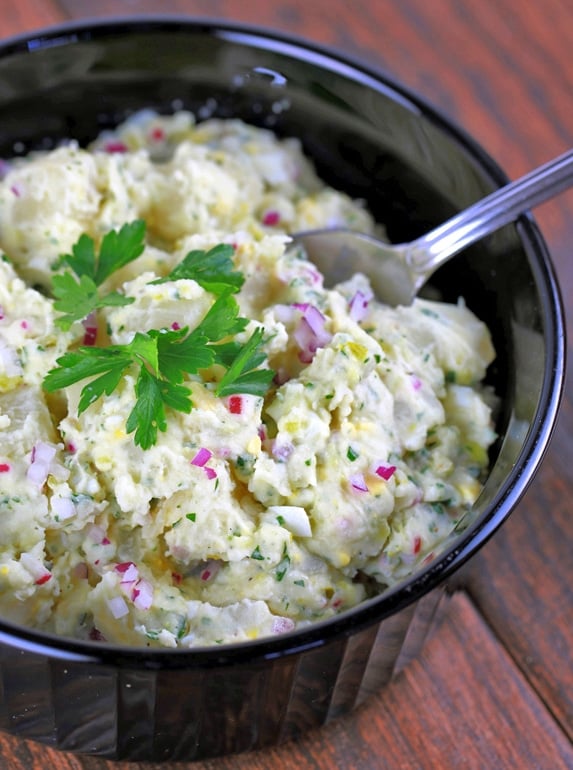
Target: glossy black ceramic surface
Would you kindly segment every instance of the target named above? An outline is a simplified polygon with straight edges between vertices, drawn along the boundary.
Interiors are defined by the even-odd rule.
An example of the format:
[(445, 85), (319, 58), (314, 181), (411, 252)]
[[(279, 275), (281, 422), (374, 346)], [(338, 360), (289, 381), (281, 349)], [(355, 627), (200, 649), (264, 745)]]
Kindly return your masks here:
[[(58, 639), (0, 621), (0, 728), (59, 748), (120, 759), (196, 759), (275, 744), (348, 711), (387, 682), (418, 651), (434, 615), (444, 600), (447, 580), (491, 536), (516, 505), (540, 464), (556, 418), (564, 372), (564, 326), (558, 290), (545, 244), (531, 218), (525, 217), (469, 250), (437, 273), (431, 285), (450, 301), (463, 294), (468, 304), (490, 326), (499, 356), (489, 375), (502, 403), (491, 474), (477, 503), (477, 521), (439, 558), (405, 584), (338, 617), (299, 632), (267, 640), (192, 651), (124, 649), (102, 644)], [(54, 146), (62, 138), (73, 137), (84, 143), (142, 106), (166, 112), (189, 108), (200, 117), (235, 117), (299, 138), (327, 182), (365, 200), (396, 242), (413, 238), (505, 182), (503, 174), (483, 150), (421, 100), (379, 73), (311, 44), (222, 22), (150, 18), (66, 26), (0, 45), (0, 158)]]

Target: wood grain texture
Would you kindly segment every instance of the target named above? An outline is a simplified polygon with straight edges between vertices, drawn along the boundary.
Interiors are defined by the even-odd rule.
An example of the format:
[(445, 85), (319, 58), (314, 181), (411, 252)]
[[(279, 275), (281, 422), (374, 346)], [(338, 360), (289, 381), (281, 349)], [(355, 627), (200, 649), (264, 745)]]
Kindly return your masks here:
[[(350, 768), (357, 770), (439, 768), (468, 768), (546, 770), (573, 767), (573, 519), (571, 503), (573, 496), (573, 383), (569, 374), (559, 423), (545, 462), (532, 486), (508, 522), (464, 572), (466, 592), (455, 595), (443, 623), (422, 656), (389, 687), (350, 716), (279, 749), (203, 763), (173, 765), (174, 770), (315, 769)], [(65, 0), (0, 0), (0, 37), (4, 37), (63, 19), (159, 12), (223, 18), (281, 29), (339, 49), (387, 72), (428, 100), (475, 137), (512, 178), (573, 145), (573, 113), (569, 96), (573, 91), (573, 1), (543, 0), (533, 4), (515, 0), (358, 0), (349, 4), (346, 0), (164, 0), (160, 5), (152, 0)], [(31, 743), (0, 735), (0, 767), (4, 770), (159, 770), (159, 765), (118, 764), (53, 752)], [(536, 218), (549, 245), (567, 306), (573, 299), (573, 190), (536, 210)], [(572, 317), (568, 318), (569, 340), (573, 339)]]
[(469, 582), (471, 596), (506, 648), (510, 650), (516, 662), (573, 742), (573, 608), (571, 553), (573, 526), (571, 519), (570, 482), (555, 469), (561, 430), (554, 441), (554, 446), (535, 483), (523, 502), (471, 566)]
[[(138, 13), (174, 13), (206, 18), (221, 18), (283, 30), (341, 50), (391, 74), (445, 112), (457, 124), (472, 134), (512, 178), (564, 151), (573, 144), (573, 130), (569, 100), (562, 97), (573, 89), (573, 67), (569, 64), (573, 41), (573, 4), (565, 0), (547, 0), (530, 4), (515, 0), (466, 0), (462, 4), (451, 0), (400, 0), (361, 1), (349, 3), (344, 0), (283, 0), (276, 2), (257, 0), (163, 0), (160, 6), (153, 0), (101, 0), (96, 5), (90, 0), (49, 0), (57, 3), (69, 18), (113, 16)], [(569, 254), (568, 226), (573, 205), (573, 193), (538, 209), (538, 219), (546, 235), (559, 268)], [(566, 289), (573, 295), (573, 286), (566, 270), (560, 270)]]
[(45, 27), (62, 21), (65, 15), (59, 5), (51, 0), (20, 0), (16, 3), (9, 2), (2, 0), (0, 4), (0, 37), (4, 39), (28, 31)]

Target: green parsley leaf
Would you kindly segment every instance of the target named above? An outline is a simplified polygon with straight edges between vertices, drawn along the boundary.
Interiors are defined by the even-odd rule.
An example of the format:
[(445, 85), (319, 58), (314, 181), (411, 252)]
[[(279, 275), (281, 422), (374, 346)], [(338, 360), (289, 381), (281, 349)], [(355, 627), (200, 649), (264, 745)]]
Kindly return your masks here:
[(123, 346), (114, 346), (125, 350), (142, 363), (148, 365), (155, 376), (159, 375), (159, 357), (157, 341), (158, 332), (147, 332), (149, 333), (136, 332), (131, 342)]
[(74, 322), (85, 318), (100, 307), (109, 306), (120, 306), (130, 304), (135, 300), (115, 292), (111, 292), (100, 298), (98, 294), (98, 288), (91, 278), (84, 275), (77, 281), (69, 272), (61, 275), (54, 276), (52, 280), (54, 297), (57, 297), (53, 308), (65, 314), (56, 319), (56, 324), (64, 330), (69, 329)]
[(65, 330), (69, 329), (74, 322), (85, 318), (100, 307), (130, 305), (134, 300), (115, 291), (100, 296), (99, 288), (111, 274), (138, 257), (144, 251), (145, 222), (140, 219), (123, 226), (117, 231), (112, 230), (105, 235), (101, 243), (99, 255), (96, 255), (94, 240), (84, 233), (72, 248), (72, 254), (62, 255), (56, 267), (66, 265), (73, 271), (52, 276), (53, 292), (56, 299), (53, 307), (64, 314), (56, 319), (56, 325)]
[(164, 380), (160, 380), (161, 390), (161, 396), (163, 401), (166, 406), (174, 410), (189, 414), (192, 407), (191, 392), (187, 387), (169, 382)]
[(162, 330), (158, 332), (154, 330), (149, 332), (157, 341), (159, 360), (159, 368), (162, 376), (171, 381), (177, 383), (182, 382), (185, 374), (196, 374), (199, 370), (207, 368), (213, 364), (215, 357), (213, 350), (207, 346), (208, 340), (199, 327), (189, 333), (187, 328), (175, 331)]
[[(262, 350), (263, 330), (259, 327), (243, 345), (233, 338), (245, 329), (249, 321), (239, 315), (240, 309), (232, 294), (242, 283), (233, 271), (227, 247), (218, 251), (208, 264), (213, 272), (216, 265), (222, 265), (221, 286), (226, 286), (195, 329), (154, 329), (136, 333), (130, 343), (105, 347), (83, 346), (58, 358), (55, 366), (44, 378), (43, 387), (49, 393), (88, 379), (81, 391), (78, 407), (79, 415), (101, 397), (112, 394), (128, 370), (133, 370), (135, 377), (135, 403), (126, 421), (126, 431), (134, 434), (135, 444), (145, 449), (156, 443), (158, 432), (167, 430), (166, 408), (188, 414), (192, 410), (191, 390), (183, 384), (187, 376), (197, 376), (215, 363), (225, 371), (215, 390), (217, 396), (245, 393), (261, 396), (265, 394), (274, 375), (271, 370), (260, 368), (266, 357)], [(98, 282), (106, 279), (112, 272), (137, 257), (143, 248), (144, 223), (136, 222), (104, 237), (98, 259), (90, 238), (82, 236), (69, 255), (62, 258), (75, 272), (54, 276), (54, 292), (58, 298), (55, 304), (64, 314), (58, 321), (67, 329), (75, 321), (105, 305), (124, 304), (132, 300), (115, 292), (98, 296)]]
[(234, 270), (234, 265), (231, 258), (234, 252), (233, 247), (227, 244), (219, 244), (208, 251), (196, 250), (190, 251), (183, 259), (166, 277), (155, 280), (151, 284), (158, 284), (181, 279), (192, 279), (207, 291), (219, 296), (226, 293), (235, 293), (239, 291), (245, 280), (242, 273)]
[[(79, 414), (83, 411), (101, 395), (112, 393), (125, 371), (132, 363), (131, 355), (117, 347), (102, 348), (90, 347), (81, 347), (76, 351), (66, 353), (57, 360), (59, 367), (49, 371), (43, 381), (43, 387), (49, 393), (69, 386), (85, 378), (92, 378), (96, 375), (109, 375), (111, 379), (102, 381), (101, 377), (91, 380), (82, 392), (82, 398), (78, 408)], [(83, 396), (84, 390), (87, 395)]]
[(78, 413), (80, 414), (103, 395), (110, 395), (116, 389), (124, 374), (131, 364), (131, 361), (118, 359), (118, 360), (108, 362), (107, 370), (97, 378), (92, 380), (82, 389), (80, 399), (78, 405)]
[(144, 237), (145, 239), (146, 223), (142, 220), (135, 220), (134, 222), (123, 225), (118, 231), (112, 230), (107, 233), (102, 240), (94, 279), (97, 285), (101, 285), (114, 272), (133, 261), (142, 254), (145, 246)]
[(72, 248), (72, 255), (61, 255), (55, 267), (60, 267), (65, 263), (71, 268), (78, 278), (85, 276), (91, 278), (95, 283), (95, 270), (96, 260), (94, 240), (86, 234), (83, 234)]
[(97, 287), (93, 280), (86, 275), (82, 275), (78, 281), (72, 274), (67, 273), (60, 275), (54, 275), (52, 281), (55, 300), (54, 309), (65, 314), (55, 320), (57, 325), (64, 330), (68, 330), (75, 321), (86, 317), (95, 310), (98, 304), (98, 292)]
[(244, 330), (248, 324), (248, 319), (239, 316), (240, 307), (234, 298), (228, 294), (224, 294), (215, 301), (200, 323), (200, 329), (209, 341), (216, 342), (220, 342), (226, 337), (234, 335)]
[(265, 369), (261, 370), (256, 368), (261, 364), (265, 357), (259, 349), (263, 338), (263, 328), (257, 328), (247, 342), (243, 345), (216, 388), (216, 396), (226, 396), (235, 393), (240, 393), (263, 396), (266, 392), (274, 376), (274, 371)]
[(126, 422), (126, 430), (129, 434), (135, 430), (134, 443), (144, 449), (148, 449), (157, 442), (157, 430), (164, 432), (168, 429), (165, 411), (165, 406), (186, 413), (190, 412), (192, 405), (190, 398), (190, 392), (187, 388), (164, 381), (152, 375), (146, 368), (142, 365), (135, 389), (137, 400)]
[(135, 443), (145, 449), (156, 443), (158, 430), (165, 431), (167, 427), (164, 405), (161, 390), (161, 385), (157, 377), (153, 376), (146, 367), (142, 366), (136, 383), (135, 390), (137, 400), (127, 419), (126, 428), (128, 433), (135, 431), (134, 439)]

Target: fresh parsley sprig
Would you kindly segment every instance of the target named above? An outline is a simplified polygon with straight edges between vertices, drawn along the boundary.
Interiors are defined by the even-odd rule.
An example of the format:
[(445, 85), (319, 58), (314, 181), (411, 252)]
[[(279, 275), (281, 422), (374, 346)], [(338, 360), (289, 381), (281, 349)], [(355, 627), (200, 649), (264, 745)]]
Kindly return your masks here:
[(234, 293), (238, 292), (244, 283), (244, 276), (240, 271), (235, 271), (232, 257), (234, 250), (232, 246), (227, 244), (219, 244), (208, 251), (196, 250), (190, 251), (183, 259), (166, 277), (160, 278), (151, 282), (153, 285), (181, 279), (193, 279), (207, 291), (217, 295), (229, 292)]
[[(222, 378), (215, 387), (215, 395), (223, 397), (237, 392), (264, 396), (275, 372), (261, 367), (265, 359), (262, 329), (257, 329), (243, 345), (234, 338), (248, 326), (248, 319), (241, 317), (238, 303), (232, 295), (239, 291), (245, 280), (242, 272), (234, 270), (232, 246), (220, 244), (207, 251), (193, 250), (166, 276), (150, 283), (156, 284), (191, 278), (217, 298), (196, 328), (150, 330), (136, 333), (129, 344), (104, 346), (82, 346), (57, 358), (57, 365), (44, 377), (43, 388), (50, 393), (87, 379), (80, 393), (78, 408), (79, 415), (100, 398), (112, 395), (128, 370), (135, 374), (135, 403), (126, 421), (126, 431), (134, 434), (134, 442), (145, 450), (156, 443), (158, 432), (167, 430), (166, 407), (188, 414), (193, 407), (191, 390), (183, 384), (187, 376), (195, 376), (217, 363), (223, 370)], [(55, 322), (64, 330), (102, 307), (131, 304), (134, 300), (118, 292), (102, 293), (101, 287), (114, 272), (136, 259), (143, 252), (145, 239), (145, 221), (137, 220), (104, 235), (97, 255), (93, 239), (83, 234), (69, 254), (61, 257), (57, 267), (67, 266), (71, 270), (53, 276), (54, 307), (63, 314)]]
[(107, 233), (103, 238), (97, 255), (94, 240), (86, 234), (82, 235), (72, 249), (72, 253), (60, 256), (56, 268), (66, 266), (72, 270), (52, 276), (53, 293), (56, 299), (53, 307), (64, 315), (56, 317), (56, 324), (64, 330), (69, 329), (74, 322), (82, 320), (101, 307), (126, 305), (132, 303), (134, 299), (113, 291), (102, 295), (100, 287), (112, 273), (136, 259), (144, 251), (145, 225), (144, 220), (137, 220)]
[(175, 330), (152, 330), (136, 333), (130, 343), (105, 347), (85, 346), (69, 352), (57, 359), (58, 366), (50, 371), (44, 379), (43, 386), (47, 392), (53, 392), (89, 378), (81, 391), (78, 408), (80, 414), (101, 397), (113, 393), (128, 370), (136, 371), (135, 391), (136, 401), (126, 421), (126, 432), (134, 432), (135, 444), (146, 450), (157, 442), (158, 432), (167, 430), (166, 407), (188, 414), (192, 407), (191, 390), (183, 384), (186, 375), (197, 375), (214, 364), (220, 364), (225, 371), (215, 390), (215, 395), (224, 396), (236, 393), (247, 393), (264, 396), (275, 372), (259, 368), (266, 356), (261, 349), (263, 341), (263, 329), (256, 329), (243, 346), (231, 338), (247, 327), (248, 320), (239, 315), (239, 305), (229, 293), (219, 296), (197, 327), (190, 331), (186, 328)]

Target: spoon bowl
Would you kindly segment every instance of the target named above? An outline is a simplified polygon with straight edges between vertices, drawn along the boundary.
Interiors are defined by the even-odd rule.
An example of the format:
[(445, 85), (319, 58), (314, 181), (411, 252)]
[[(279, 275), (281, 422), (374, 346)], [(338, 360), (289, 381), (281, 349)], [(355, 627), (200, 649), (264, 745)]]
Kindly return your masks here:
[(512, 221), (529, 209), (555, 196), (573, 185), (573, 149), (561, 155), (487, 196), (421, 237), (409, 243), (389, 244), (373, 236), (343, 228), (328, 228), (294, 233), (293, 242), (303, 246), (309, 259), (320, 269), (331, 284), (339, 283), (359, 271), (367, 276), (379, 300), (391, 306), (411, 304), (415, 296), (434, 272), (442, 265), (468, 246)]

